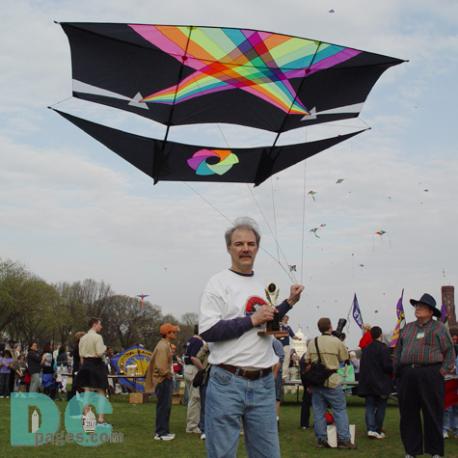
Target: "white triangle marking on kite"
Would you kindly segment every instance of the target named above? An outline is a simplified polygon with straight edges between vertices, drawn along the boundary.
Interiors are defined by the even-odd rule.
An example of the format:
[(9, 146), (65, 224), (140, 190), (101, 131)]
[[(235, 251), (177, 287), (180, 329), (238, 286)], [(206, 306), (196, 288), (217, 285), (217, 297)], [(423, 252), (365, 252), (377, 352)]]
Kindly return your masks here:
[(149, 109), (148, 105), (144, 102), (140, 101), (144, 98), (143, 97), (139, 91), (131, 100), (129, 103), (130, 106), (134, 106), (139, 108), (148, 109)]
[(316, 107), (313, 107), (309, 112), (310, 114), (302, 117), (301, 120), (306, 121), (317, 119), (317, 115), (332, 114), (342, 114), (359, 113), (362, 109), (364, 103), (359, 103), (345, 106), (337, 107), (332, 109), (326, 110), (319, 112), (316, 111)]

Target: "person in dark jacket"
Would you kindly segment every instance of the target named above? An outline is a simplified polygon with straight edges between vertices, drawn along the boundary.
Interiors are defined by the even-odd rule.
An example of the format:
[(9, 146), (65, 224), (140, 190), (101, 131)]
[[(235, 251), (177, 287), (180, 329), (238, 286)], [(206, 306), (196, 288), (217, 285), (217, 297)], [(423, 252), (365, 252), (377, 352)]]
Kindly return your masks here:
[(36, 342), (32, 342), (29, 346), (27, 357), (27, 365), (29, 374), (31, 378), (29, 392), (38, 392), (40, 388), (41, 384), (41, 355), (38, 351), (38, 345)]
[(393, 370), (393, 366), (388, 347), (382, 341), (382, 329), (377, 326), (373, 326), (370, 331), (373, 341), (363, 349), (360, 365), (360, 370), (358, 390), (358, 394), (366, 399), (366, 408), (365, 417), (368, 437), (375, 439), (383, 439), (385, 436), (382, 430), (387, 402), (388, 397), (393, 389), (392, 376)]

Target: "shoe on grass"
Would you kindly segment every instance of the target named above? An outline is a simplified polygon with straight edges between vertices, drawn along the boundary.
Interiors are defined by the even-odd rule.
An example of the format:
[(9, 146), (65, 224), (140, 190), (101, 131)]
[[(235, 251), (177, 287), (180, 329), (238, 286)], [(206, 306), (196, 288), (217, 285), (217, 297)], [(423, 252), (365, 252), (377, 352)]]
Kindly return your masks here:
[(331, 448), (331, 447), (327, 440), (322, 439), (318, 439), (317, 443), (317, 447), (320, 448)]
[(171, 433), (165, 435), (161, 435), (157, 434), (154, 436), (154, 440), (170, 441), (174, 439), (175, 438), (175, 434), (169, 434)]
[(200, 437), (201, 440), (205, 440), (206, 438), (206, 437), (205, 433), (202, 433)]
[(372, 439), (382, 439), (383, 437), (378, 432), (372, 431), (368, 431), (367, 436)]
[(350, 450), (356, 449), (356, 445), (351, 443), (350, 441), (345, 441), (347, 442), (342, 441), (338, 441), (337, 448), (340, 449), (352, 449)]

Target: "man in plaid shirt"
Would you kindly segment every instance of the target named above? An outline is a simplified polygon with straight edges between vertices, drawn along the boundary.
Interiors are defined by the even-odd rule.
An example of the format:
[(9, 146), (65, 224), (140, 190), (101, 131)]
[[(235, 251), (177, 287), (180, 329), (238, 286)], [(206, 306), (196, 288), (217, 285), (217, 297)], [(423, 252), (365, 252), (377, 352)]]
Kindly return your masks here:
[[(398, 380), (399, 409), (401, 418), (400, 423), (401, 436), (406, 452), (406, 458), (411, 458), (424, 453), (430, 454), (435, 458), (444, 456), (444, 441), (442, 432), (444, 405), (444, 375), (454, 372), (455, 360), (455, 353), (451, 337), (446, 327), (439, 321), (432, 319), (433, 315), (440, 319), (441, 312), (436, 306), (436, 302), (432, 296), (424, 293), (420, 300), (411, 299), (410, 303), (415, 307), (416, 322), (408, 323), (401, 332), (400, 338), (394, 354), (394, 365)], [(421, 418), (421, 412), (423, 416), (423, 428)]]

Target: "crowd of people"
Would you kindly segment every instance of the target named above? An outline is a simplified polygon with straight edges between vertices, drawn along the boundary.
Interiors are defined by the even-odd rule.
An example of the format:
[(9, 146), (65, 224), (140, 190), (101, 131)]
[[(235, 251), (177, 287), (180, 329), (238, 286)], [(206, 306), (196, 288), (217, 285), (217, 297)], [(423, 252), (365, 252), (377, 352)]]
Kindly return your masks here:
[(63, 346), (57, 346), (53, 349), (49, 342), (39, 351), (37, 342), (32, 342), (28, 347), (23, 349), (20, 344), (12, 342), (0, 343), (0, 398), (8, 398), (12, 392), (33, 392), (42, 391), (54, 399), (62, 399), (67, 390), (67, 372), (72, 369), (73, 362), (72, 353)]
[[(291, 348), (290, 339), (299, 339), (288, 325), (288, 314), (299, 300), (303, 289), (303, 285), (292, 285), (288, 297), (274, 308), (265, 298), (267, 293), (253, 268), (260, 241), (259, 231), (251, 221), (234, 224), (225, 234), (226, 248), (231, 259), (231, 267), (216, 274), (209, 280), (202, 295), (199, 323), (187, 344), (182, 358), (178, 357), (174, 343), (180, 328), (170, 322), (160, 325), (161, 339), (154, 349), (145, 377), (145, 391), (157, 396), (154, 440), (171, 441), (176, 437), (170, 430), (172, 395), (177, 389), (177, 374), (183, 374), (187, 404), (185, 433), (199, 435), (204, 440), (209, 458), (236, 457), (240, 437), (243, 433), (248, 456), (252, 458), (277, 458), (281, 456), (278, 433), (283, 383), (288, 379), (290, 367), (297, 367), (304, 388), (299, 423), (304, 430), (311, 427), (310, 416), (313, 411), (313, 425), (318, 448), (331, 448), (327, 424), (335, 424), (337, 449), (352, 449), (356, 447), (349, 423), (344, 380), (349, 372), (354, 374), (357, 385), (352, 392), (365, 398), (365, 420), (368, 437), (377, 441), (385, 439), (384, 420), (388, 397), (396, 391), (399, 403), (401, 437), (407, 458), (427, 453), (436, 458), (444, 456), (444, 438), (458, 431), (458, 407), (454, 406), (444, 411), (444, 375), (455, 374), (457, 364), (455, 347), (458, 343), (458, 329), (449, 331), (439, 319), (440, 312), (433, 297), (428, 294), (410, 301), (415, 310), (416, 320), (403, 328), (394, 352), (383, 342), (383, 332), (380, 327), (366, 325), (357, 351), (349, 352), (344, 342), (345, 334), (334, 331), (331, 319), (322, 316), (317, 323), (319, 335), (308, 341), (307, 348), (301, 357)], [(75, 344), (71, 351), (46, 345), (39, 351), (36, 342), (31, 343), (26, 354), (18, 346), (2, 348), (0, 360), (0, 396), (8, 396), (11, 391), (42, 391), (53, 398), (66, 390), (65, 373), (74, 374), (70, 398), (77, 391), (93, 391), (105, 395), (110, 389), (108, 379), (110, 354), (101, 337), (102, 322), (94, 317), (89, 323), (89, 331), (75, 334)], [(268, 332), (266, 326), (275, 317), (283, 322), (279, 330)], [(99, 414), (98, 423), (105, 424), (103, 415)]]

